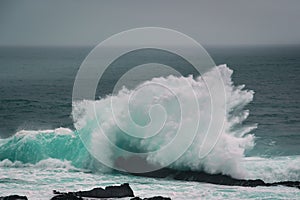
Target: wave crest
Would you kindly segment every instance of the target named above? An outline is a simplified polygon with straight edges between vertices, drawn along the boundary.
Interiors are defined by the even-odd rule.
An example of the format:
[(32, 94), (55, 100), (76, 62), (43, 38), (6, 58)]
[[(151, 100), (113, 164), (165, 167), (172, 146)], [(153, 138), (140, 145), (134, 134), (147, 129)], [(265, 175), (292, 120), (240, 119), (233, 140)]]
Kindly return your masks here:
[[(73, 114), (75, 125), (79, 133), (90, 152), (96, 157), (101, 154), (101, 159), (113, 166), (120, 157), (128, 157), (127, 153), (112, 147), (115, 145), (130, 152), (140, 153), (147, 152), (154, 152), (147, 155), (145, 159), (147, 163), (154, 165), (165, 166), (169, 162), (171, 156), (181, 150), (179, 142), (176, 148), (171, 151), (164, 151), (163, 153), (157, 150), (163, 149), (177, 134), (178, 127), (184, 126), (184, 131), (188, 134), (194, 130), (190, 128), (196, 119), (199, 117), (197, 112), (193, 111), (194, 107), (190, 106), (191, 93), (185, 86), (187, 82), (193, 87), (200, 110), (201, 117), (201, 121), (195, 137), (188, 149), (173, 163), (169, 167), (180, 170), (204, 171), (210, 173), (221, 173), (238, 178), (242, 178), (245, 174), (243, 169), (240, 164), (246, 150), (252, 148), (254, 144), (254, 136), (248, 133), (257, 127), (255, 125), (245, 126), (241, 123), (249, 116), (249, 111), (243, 109), (247, 104), (252, 101), (254, 92), (250, 90), (245, 90), (243, 86), (235, 86), (232, 81), (231, 76), (233, 72), (225, 65), (221, 65), (197, 78), (187, 77), (178, 77), (172, 76), (155, 78), (140, 85), (137, 87), (148, 89), (138, 93), (139, 97), (130, 102), (132, 96), (136, 95), (136, 91), (123, 88), (117, 95), (111, 96), (94, 101), (87, 101), (77, 102), (74, 107)], [(207, 130), (212, 132), (216, 131), (214, 128), (208, 129), (211, 118), (211, 108), (210, 95), (205, 84), (209, 84), (216, 92), (220, 87), (213, 83), (221, 77), (224, 84), (226, 99), (225, 103), (217, 100), (213, 108), (216, 111), (220, 111), (226, 107), (226, 115), (223, 123), (223, 117), (217, 118), (219, 124), (224, 123), (224, 128), (220, 135), (214, 147), (207, 156), (201, 159), (199, 157), (199, 152), (203, 149), (207, 149), (214, 144), (215, 138), (209, 138), (203, 143)], [(164, 127), (159, 130), (158, 134), (152, 137), (146, 137), (138, 138), (138, 136), (150, 136), (152, 132), (152, 125), (163, 121), (165, 122)], [(177, 110), (179, 104), (188, 110), (189, 115), (182, 118), (178, 116), (182, 113)], [(165, 110), (165, 114), (158, 110), (151, 110), (155, 104), (162, 105)], [(170, 92), (166, 92), (165, 88), (157, 88), (158, 84), (163, 85), (167, 88), (170, 88), (177, 98), (174, 98)], [(114, 102), (114, 111), (111, 110), (111, 103)], [(143, 125), (142, 129), (135, 124)], [(187, 140), (183, 136), (182, 141)], [(146, 127), (150, 123), (150, 128)], [(208, 136), (213, 133), (208, 132)], [(131, 121), (135, 122), (134, 126)]]

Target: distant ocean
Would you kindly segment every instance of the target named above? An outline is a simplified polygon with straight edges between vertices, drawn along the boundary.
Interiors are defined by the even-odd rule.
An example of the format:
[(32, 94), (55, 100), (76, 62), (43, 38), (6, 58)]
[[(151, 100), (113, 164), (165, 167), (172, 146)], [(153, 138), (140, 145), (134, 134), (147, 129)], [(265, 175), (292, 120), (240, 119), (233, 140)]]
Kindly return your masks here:
[[(92, 118), (79, 116), (75, 121), (80, 121), (81, 130), (76, 131), (73, 124), (72, 113), (72, 96), (73, 84), (80, 65), (92, 47), (0, 47), (0, 190), (1, 196), (12, 194), (26, 195), (31, 199), (49, 199), (52, 195), (52, 190), (66, 191), (85, 190), (100, 186), (129, 182), (137, 196), (146, 197), (156, 195), (168, 196), (174, 199), (300, 199), (299, 189), (280, 186), (251, 188), (234, 186), (224, 186), (202, 183), (138, 177), (98, 169), (96, 162), (78, 136), (82, 134), (93, 135), (94, 122)], [(300, 181), (300, 46), (234, 46), (230, 47), (207, 47), (206, 49), (218, 66), (205, 74), (213, 84), (215, 71), (220, 71), (226, 88), (228, 109), (226, 125), (228, 129), (216, 150), (219, 154), (202, 162), (198, 161), (196, 144), (191, 148), (189, 153), (171, 167), (178, 169), (201, 170), (211, 173), (222, 173), (245, 179), (261, 179), (267, 182), (282, 181)], [(115, 68), (106, 72), (106, 76), (97, 92), (96, 106), (99, 118), (104, 124), (110, 115), (105, 110), (106, 98), (115, 98), (122, 109), (122, 98), (117, 95), (109, 96), (113, 85), (121, 72)], [(128, 139), (119, 137), (112, 124), (107, 124), (108, 129), (121, 146), (129, 150), (140, 151), (159, 148), (150, 142), (131, 141), (131, 145), (127, 145)], [(185, 77), (157, 77), (155, 81), (170, 84), (170, 87), (180, 88), (182, 81), (188, 79), (187, 75), (194, 72), (186, 70)], [(150, 102), (143, 99), (132, 108), (139, 117), (141, 106)], [(131, 64), (131, 60), (125, 61), (122, 69), (127, 69)], [(202, 85), (196, 80), (188, 80), (201, 89)], [(148, 51), (144, 53), (153, 57), (158, 56), (155, 52)], [(158, 163), (163, 162), (163, 158), (155, 158), (151, 161)], [(138, 117), (142, 124), (149, 120)], [(90, 104), (81, 105), (88, 111)], [(143, 52), (137, 57), (143, 59)]]

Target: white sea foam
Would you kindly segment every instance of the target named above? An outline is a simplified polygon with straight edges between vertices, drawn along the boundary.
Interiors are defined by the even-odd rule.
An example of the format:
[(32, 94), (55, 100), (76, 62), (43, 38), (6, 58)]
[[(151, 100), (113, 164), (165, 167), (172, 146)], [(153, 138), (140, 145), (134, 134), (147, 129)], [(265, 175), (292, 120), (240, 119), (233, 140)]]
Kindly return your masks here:
[(64, 161), (58, 159), (48, 158), (49, 159), (42, 160), (35, 164), (27, 163), (23, 163), (19, 161), (17, 161), (13, 162), (7, 159), (1, 161), (0, 163), (0, 167), (5, 168), (23, 168), (27, 167), (45, 169), (49, 168), (52, 169), (59, 168), (72, 169), (76, 169), (72, 166), (71, 161), (64, 160)]
[(282, 156), (278, 157), (267, 158), (255, 157), (248, 157), (243, 160), (242, 164), (247, 170), (247, 174), (246, 178), (251, 179), (261, 179), (267, 182), (290, 181), (299, 181), (300, 179), (300, 156)]
[(54, 133), (58, 135), (72, 135), (74, 134), (72, 130), (68, 128), (66, 128), (60, 127), (60, 128), (44, 130), (21, 130), (15, 133), (17, 134), (14, 135), (36, 135), (46, 133)]
[[(86, 101), (80, 102), (75, 105), (73, 116), (79, 133), (94, 156), (101, 155), (101, 159), (105, 159), (105, 162), (113, 164), (118, 157), (127, 155), (121, 151), (117, 151), (113, 148), (111, 143), (116, 144), (128, 151), (143, 152), (154, 151), (158, 152), (149, 154), (146, 159), (148, 163), (158, 165), (165, 166), (172, 154), (176, 154), (177, 148), (167, 152), (156, 151), (163, 148), (175, 137), (179, 128), (184, 125), (184, 132), (189, 133), (194, 131), (193, 128), (194, 121), (199, 117), (192, 104), (191, 99), (196, 96), (199, 105), (201, 118), (196, 135), (191, 145), (176, 162), (171, 165), (172, 168), (182, 170), (205, 171), (209, 173), (221, 173), (230, 175), (236, 177), (242, 178), (245, 174), (240, 163), (244, 156), (246, 150), (253, 147), (254, 143), (254, 136), (248, 133), (257, 126), (243, 126), (242, 123), (249, 115), (249, 110), (244, 110), (244, 106), (253, 100), (253, 91), (245, 90), (243, 86), (234, 86), (231, 77), (233, 71), (229, 69), (226, 65), (222, 65), (215, 68), (211, 71), (198, 78), (186, 77), (174, 77), (174, 76), (155, 78), (138, 86), (138, 93), (134, 90), (128, 90), (124, 87), (116, 96), (111, 96), (95, 101)], [(210, 132), (208, 132), (208, 137), (203, 146), (202, 143), (207, 131), (216, 131), (213, 126), (210, 130), (209, 126), (211, 118), (211, 106), (210, 95), (207, 89), (207, 84), (216, 89), (221, 88), (215, 84), (220, 75), (224, 84), (226, 99), (225, 104), (221, 101), (215, 100), (213, 107), (214, 111), (220, 111), (226, 106), (225, 122), (221, 116), (213, 120), (220, 120), (216, 123), (224, 123), (224, 127), (217, 142), (211, 152), (205, 157), (200, 160), (199, 155), (201, 148), (208, 148), (214, 143), (216, 138), (210, 138)], [(183, 107), (189, 114), (181, 119), (182, 109)], [(157, 135), (151, 137), (154, 130), (159, 130)], [(181, 151), (180, 143), (177, 143), (178, 151)], [(190, 90), (190, 85), (194, 89), (194, 95)], [(157, 87), (157, 85), (162, 85), (165, 87)], [(182, 142), (187, 138), (182, 137)], [(135, 96), (139, 98), (132, 98)]]

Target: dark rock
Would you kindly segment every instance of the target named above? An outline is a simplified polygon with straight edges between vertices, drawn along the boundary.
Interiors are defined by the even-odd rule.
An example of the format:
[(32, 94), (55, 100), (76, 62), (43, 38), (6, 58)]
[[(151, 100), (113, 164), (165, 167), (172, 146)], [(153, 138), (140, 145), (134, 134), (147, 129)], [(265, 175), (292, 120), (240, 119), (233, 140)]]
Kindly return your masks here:
[(185, 171), (181, 171), (165, 168), (159, 170), (151, 172), (143, 173), (132, 173), (133, 175), (150, 177), (159, 178), (172, 178), (176, 180), (191, 181), (201, 182), (221, 185), (236, 186), (250, 187), (265, 186), (276, 186), (280, 185), (290, 187), (294, 187), (300, 189), (300, 181), (286, 181), (271, 183), (267, 183), (260, 179), (252, 180), (239, 179), (233, 178), (227, 175), (219, 174), (210, 174), (203, 172)]
[[(275, 186), (280, 185), (290, 187), (294, 187), (300, 189), (300, 181), (286, 181), (270, 183), (267, 183), (260, 179), (252, 180), (240, 179), (232, 178), (231, 176), (220, 174), (209, 174), (204, 172), (188, 171), (181, 171), (168, 168), (162, 168), (158, 170), (150, 170), (155, 169), (160, 166), (156, 166), (152, 165), (147, 162), (146, 158), (137, 156), (132, 156), (134, 157), (124, 158), (122, 157), (118, 158), (115, 164), (116, 167), (133, 175), (140, 176), (158, 178), (172, 178), (176, 180), (191, 181), (201, 182), (221, 185), (236, 186), (250, 187), (265, 186)], [(147, 173), (141, 172), (141, 169), (148, 171)]]
[(52, 200), (83, 200), (83, 198), (77, 196), (71, 193), (66, 193), (68, 194), (60, 194), (50, 199)]
[(60, 194), (57, 196), (53, 197), (53, 198), (64, 195), (69, 195), (70, 199), (74, 198), (75, 197), (81, 197), (100, 198), (115, 198), (130, 197), (134, 197), (134, 194), (128, 183), (126, 183), (119, 186), (109, 186), (104, 189), (102, 188), (95, 188), (91, 190), (87, 191), (82, 191), (74, 192), (64, 193), (54, 190), (53, 193), (56, 194)]
[(53, 189), (53, 194), (61, 194), (61, 192), (54, 190)]
[(167, 197), (157, 196), (153, 196), (155, 197), (145, 198), (142, 200), (171, 200), (171, 198)]
[(0, 197), (0, 200), (27, 200), (29, 199), (25, 196), (13, 195), (9, 195), (11, 196)]
[(300, 181), (282, 181), (282, 182), (266, 183), (268, 186), (277, 186), (279, 185), (291, 187), (295, 187), (299, 189), (300, 189)]
[(75, 194), (82, 197), (101, 197), (105, 198), (109, 197), (109, 196), (103, 188), (93, 188), (92, 190), (86, 191), (82, 191), (74, 192), (74, 194)]
[(107, 186), (105, 189), (101, 188), (95, 188), (89, 191), (83, 191), (75, 192), (76, 195), (83, 197), (87, 197), (104, 198), (113, 198), (130, 197), (134, 197), (134, 194), (128, 183), (126, 183), (119, 186)]

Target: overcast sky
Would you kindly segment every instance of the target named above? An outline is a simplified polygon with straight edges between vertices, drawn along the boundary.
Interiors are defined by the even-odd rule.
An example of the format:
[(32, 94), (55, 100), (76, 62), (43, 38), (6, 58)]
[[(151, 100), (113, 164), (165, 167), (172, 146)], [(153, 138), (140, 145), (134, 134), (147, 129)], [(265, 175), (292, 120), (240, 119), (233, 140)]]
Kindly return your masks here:
[(0, 0), (0, 45), (95, 45), (111, 35), (128, 29), (149, 26), (155, 26), (175, 29), (192, 37), (202, 44), (206, 45), (273, 44), (300, 44), (300, 0), (207, 0), (203, 1), (153, 0), (149, 1), (133, 0), (106, 1), (102, 0), (95, 1), (87, 0), (82, 1), (60, 0), (26, 0), (22, 1), (14, 0)]

